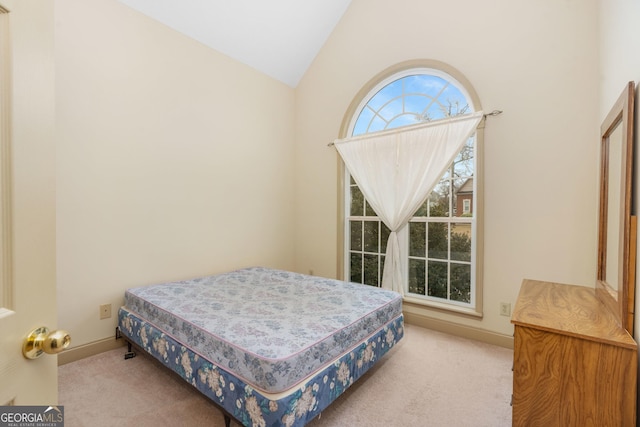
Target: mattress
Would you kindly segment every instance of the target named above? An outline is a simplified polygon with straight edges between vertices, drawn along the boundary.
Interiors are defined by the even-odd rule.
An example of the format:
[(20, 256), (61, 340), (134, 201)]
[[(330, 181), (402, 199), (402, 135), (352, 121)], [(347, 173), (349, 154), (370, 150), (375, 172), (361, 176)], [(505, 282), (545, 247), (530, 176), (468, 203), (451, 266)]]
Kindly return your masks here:
[(402, 298), (398, 293), (370, 286), (261, 267), (253, 267), (222, 274), (183, 281), (160, 284), (129, 289), (125, 294), (125, 308), (155, 326), (212, 363), (228, 371), (252, 387), (267, 393), (276, 393), (288, 390), (351, 349), (357, 344), (377, 333), (394, 320), (402, 318)]

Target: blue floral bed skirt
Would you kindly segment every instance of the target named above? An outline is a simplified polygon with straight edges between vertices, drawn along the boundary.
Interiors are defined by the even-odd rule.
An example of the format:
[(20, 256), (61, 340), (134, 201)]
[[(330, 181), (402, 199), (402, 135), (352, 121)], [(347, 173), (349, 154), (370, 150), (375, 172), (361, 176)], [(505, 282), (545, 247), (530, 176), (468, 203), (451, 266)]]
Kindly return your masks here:
[(153, 325), (143, 320), (123, 307), (119, 311), (119, 330), (126, 339), (140, 347), (178, 374), (189, 383), (244, 425), (257, 427), (304, 426), (314, 418), (387, 353), (404, 336), (403, 315), (398, 316), (340, 357), (298, 385), (285, 392), (276, 394), (264, 393), (254, 388), (241, 379), (205, 359)]

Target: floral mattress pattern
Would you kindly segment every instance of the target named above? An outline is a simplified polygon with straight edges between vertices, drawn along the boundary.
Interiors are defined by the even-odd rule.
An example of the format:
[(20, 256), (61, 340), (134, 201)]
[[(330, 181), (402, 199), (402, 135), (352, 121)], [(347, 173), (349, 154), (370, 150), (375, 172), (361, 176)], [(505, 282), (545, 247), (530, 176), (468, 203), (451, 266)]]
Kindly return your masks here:
[(244, 426), (263, 427), (302, 427), (314, 418), (368, 370), (402, 338), (404, 333), (403, 316), (401, 315), (382, 327), (371, 336), (353, 346), (347, 353), (329, 363), (302, 383), (284, 393), (276, 395), (260, 392), (232, 374), (207, 360), (124, 308), (119, 309), (119, 328), (122, 334), (175, 372), (228, 413)]
[(277, 393), (289, 389), (360, 342), (370, 337), (402, 314), (402, 298), (398, 293), (374, 287), (261, 267), (254, 267), (222, 274), (190, 280), (129, 289), (125, 294), (125, 307), (214, 364), (228, 371), (251, 387), (269, 393)]

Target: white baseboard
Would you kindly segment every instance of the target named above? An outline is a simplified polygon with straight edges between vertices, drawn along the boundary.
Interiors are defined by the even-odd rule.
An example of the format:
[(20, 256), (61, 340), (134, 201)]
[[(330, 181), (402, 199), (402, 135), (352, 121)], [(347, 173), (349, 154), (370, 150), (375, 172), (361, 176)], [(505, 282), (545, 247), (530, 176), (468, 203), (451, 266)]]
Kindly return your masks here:
[(114, 336), (68, 349), (58, 354), (58, 366), (59, 366), (92, 356), (98, 354), (121, 347), (126, 346), (126, 341), (123, 339), (116, 340)]
[(472, 339), (506, 348), (513, 349), (513, 338), (514, 337), (468, 326), (456, 324), (422, 315), (414, 313), (409, 313), (405, 311), (404, 314), (406, 323), (414, 325), (465, 338)]

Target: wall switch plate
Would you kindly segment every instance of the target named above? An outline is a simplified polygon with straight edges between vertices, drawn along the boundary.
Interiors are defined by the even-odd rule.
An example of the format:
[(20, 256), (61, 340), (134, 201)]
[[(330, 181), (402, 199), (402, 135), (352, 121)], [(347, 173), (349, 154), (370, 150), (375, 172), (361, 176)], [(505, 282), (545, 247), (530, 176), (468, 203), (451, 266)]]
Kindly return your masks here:
[(111, 304), (104, 304), (99, 306), (100, 318), (101, 319), (106, 319), (111, 317), (111, 311), (112, 307)]
[(500, 303), (500, 315), (505, 316), (510, 316), (511, 314), (511, 305), (510, 303), (506, 303), (502, 302), (504, 303)]

